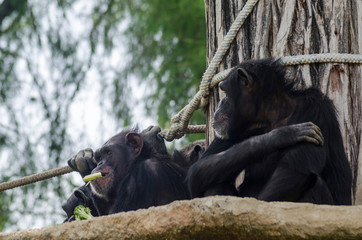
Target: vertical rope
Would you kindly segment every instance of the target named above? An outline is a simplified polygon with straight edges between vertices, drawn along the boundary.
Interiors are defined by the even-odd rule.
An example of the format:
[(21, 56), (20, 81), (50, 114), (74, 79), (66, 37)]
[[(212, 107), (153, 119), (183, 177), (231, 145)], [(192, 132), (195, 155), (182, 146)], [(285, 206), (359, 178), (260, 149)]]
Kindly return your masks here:
[(171, 126), (169, 130), (163, 131), (160, 133), (167, 141), (171, 141), (176, 138), (181, 138), (186, 130), (190, 119), (194, 111), (208, 104), (208, 100), (207, 98), (209, 94), (210, 83), (227, 51), (246, 19), (249, 15), (258, 1), (259, 0), (248, 0), (241, 11), (239, 13), (219, 47), (207, 69), (203, 75), (202, 80), (200, 85), (200, 89), (188, 105), (183, 108), (176, 116), (172, 118), (171, 122)]
[(250, 0), (246, 2), (246, 3), (231, 26), (227, 34), (224, 38), (207, 69), (203, 75), (201, 85), (200, 83), (200, 88), (203, 98), (207, 97), (209, 94), (210, 82), (212, 78), (215, 74), (221, 62), (224, 57), (227, 50), (229, 49), (232, 42), (236, 36), (244, 22), (251, 12), (256, 4), (257, 4), (258, 0)]

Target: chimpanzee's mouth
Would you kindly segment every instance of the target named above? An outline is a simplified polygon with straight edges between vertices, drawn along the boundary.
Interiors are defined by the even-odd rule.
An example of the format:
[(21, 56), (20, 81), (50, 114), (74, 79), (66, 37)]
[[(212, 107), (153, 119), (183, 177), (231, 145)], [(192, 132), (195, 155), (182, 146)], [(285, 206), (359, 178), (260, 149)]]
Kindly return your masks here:
[(91, 184), (95, 185), (104, 186), (102, 185), (107, 185), (108, 180), (109, 182), (110, 176), (111, 176), (109, 172), (98, 172), (102, 174), (102, 177), (97, 178), (91, 181)]
[(96, 172), (93, 174), (98, 173), (99, 173), (103, 176), (95, 179), (93, 180), (101, 179), (107, 176), (108, 174), (109, 176), (109, 172), (103, 171), (105, 172), (100, 171)]

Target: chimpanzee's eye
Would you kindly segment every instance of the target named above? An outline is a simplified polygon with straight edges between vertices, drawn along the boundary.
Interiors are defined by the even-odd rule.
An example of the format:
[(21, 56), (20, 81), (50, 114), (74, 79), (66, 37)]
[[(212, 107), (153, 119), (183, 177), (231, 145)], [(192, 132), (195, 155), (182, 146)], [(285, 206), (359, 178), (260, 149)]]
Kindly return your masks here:
[(106, 146), (107, 147), (103, 147), (101, 151), (102, 155), (102, 157), (108, 157), (112, 155), (112, 149), (110, 147)]
[(101, 155), (99, 151), (96, 151), (95, 154), (94, 159), (95, 157), (96, 162), (99, 162), (101, 159)]

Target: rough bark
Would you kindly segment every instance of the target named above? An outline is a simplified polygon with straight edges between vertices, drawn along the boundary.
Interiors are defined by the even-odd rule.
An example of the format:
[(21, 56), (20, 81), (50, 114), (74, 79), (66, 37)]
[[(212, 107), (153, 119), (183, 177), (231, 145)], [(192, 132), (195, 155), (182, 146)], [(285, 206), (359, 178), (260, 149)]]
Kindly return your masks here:
[[(341, 53), (362, 54), (362, 0), (320, 0), (316, 1), (308, 0), (260, 0), (247, 20), (231, 46), (220, 67), (220, 71), (232, 67), (245, 60), (269, 57), (277, 57), (304, 54), (337, 52)], [(357, 204), (362, 204), (362, 186), (361, 182), (362, 168), (362, 133), (362, 107), (361, 84), (362, 69), (361, 65), (333, 64), (312, 64), (288, 67), (288, 78), (293, 80), (298, 77), (304, 81), (298, 83), (300, 87), (317, 86), (328, 96), (333, 100), (339, 113), (339, 120), (346, 152), (352, 168), (353, 176), (353, 201)], [(207, 28), (207, 52), (208, 62), (210, 62), (223, 38), (238, 13), (246, 2), (245, 0), (205, 0)], [(210, 103), (207, 122), (210, 123), (219, 98), (217, 88), (210, 94)], [(214, 137), (212, 127), (209, 123), (207, 137), (210, 142)]]
[(264, 202), (249, 198), (223, 197), (219, 196), (185, 201), (178, 201), (165, 206), (95, 218), (92, 220), (61, 224), (40, 229), (19, 231), (11, 233), (0, 233), (0, 240), (36, 239), (40, 240), (63, 239), (147, 239), (203, 239), (207, 240), (212, 239), (234, 240), (259, 239), (267, 240), (276, 239), (280, 240), (287, 239), (329, 239), (348, 239), (362, 239), (362, 230), (360, 220), (362, 213), (362, 206), (346, 206), (342, 207), (296, 203)]

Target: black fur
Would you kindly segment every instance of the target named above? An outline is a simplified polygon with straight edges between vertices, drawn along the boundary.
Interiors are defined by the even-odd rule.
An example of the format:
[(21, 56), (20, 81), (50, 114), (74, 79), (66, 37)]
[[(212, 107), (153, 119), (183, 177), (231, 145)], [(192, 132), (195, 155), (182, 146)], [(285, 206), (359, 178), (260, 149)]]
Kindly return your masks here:
[[(275, 59), (265, 59), (263, 60), (251, 61), (240, 64), (220, 86), (226, 93), (226, 97), (220, 105), (214, 116), (214, 126), (217, 132), (224, 139), (216, 138), (209, 148), (197, 163), (192, 166), (187, 177), (189, 188), (193, 197), (208, 195), (208, 191), (214, 194), (223, 194), (222, 191), (214, 191), (214, 187), (219, 190), (221, 185), (225, 184), (225, 189), (229, 189), (240, 171), (245, 170), (245, 178), (236, 195), (253, 197), (268, 201), (284, 201), (307, 202), (324, 204), (351, 205), (351, 170), (345, 154), (334, 105), (320, 90), (313, 88), (302, 90), (297, 90), (293, 83), (285, 81), (285, 68)], [(303, 142), (260, 154), (257, 150), (262, 143), (266, 147), (272, 143), (254, 142), (254, 146), (246, 148), (242, 143), (249, 141), (248, 135), (257, 135), (280, 127), (303, 122), (312, 122), (320, 127), (325, 140), (322, 147), (307, 142)], [(240, 163), (224, 157), (220, 158), (218, 153), (226, 153), (230, 156), (240, 156)], [(245, 154), (252, 157), (253, 161), (242, 158)], [(284, 140), (276, 137), (274, 144)], [(263, 125), (263, 128), (256, 129), (254, 125)]]

